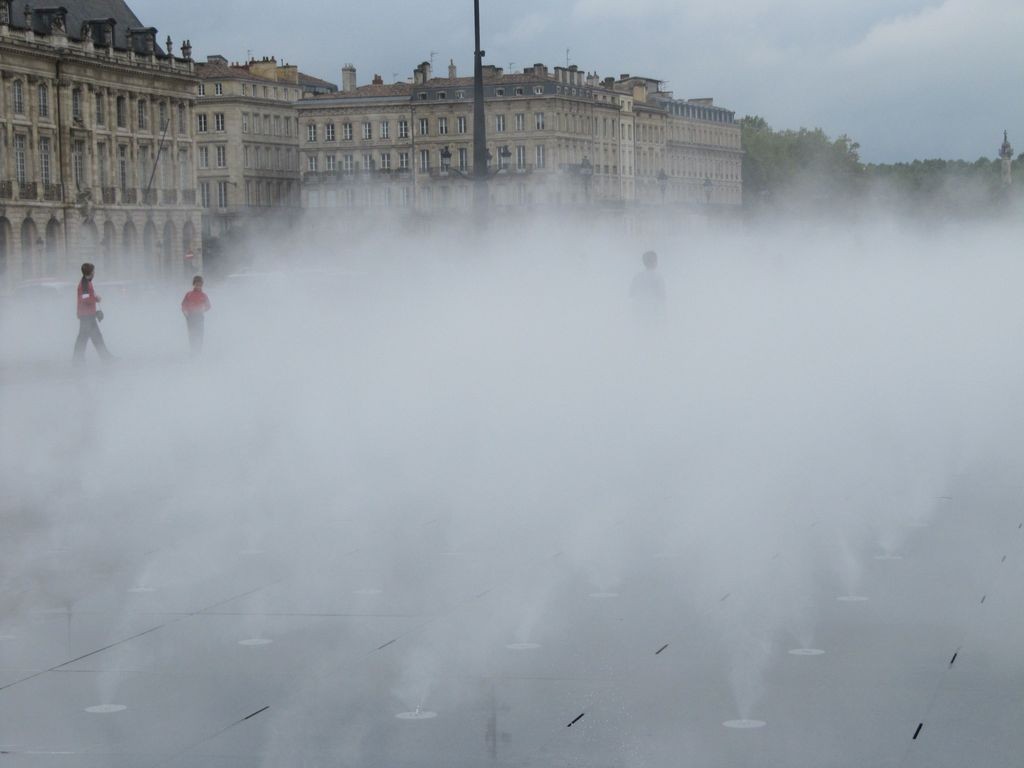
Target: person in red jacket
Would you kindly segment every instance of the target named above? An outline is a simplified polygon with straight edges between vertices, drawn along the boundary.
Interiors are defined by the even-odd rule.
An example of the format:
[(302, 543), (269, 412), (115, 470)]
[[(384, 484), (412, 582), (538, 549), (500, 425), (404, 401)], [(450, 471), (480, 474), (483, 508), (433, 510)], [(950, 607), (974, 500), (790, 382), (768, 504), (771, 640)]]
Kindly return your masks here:
[(95, 271), (94, 265), (87, 263), (81, 265), (82, 278), (77, 287), (77, 316), (79, 320), (79, 330), (74, 349), (73, 361), (76, 365), (84, 363), (85, 351), (88, 341), (92, 341), (94, 347), (102, 360), (109, 361), (113, 358), (106, 346), (99, 327), (99, 322), (104, 316), (97, 306), (101, 301), (101, 297), (97, 295), (92, 283)]
[(193, 356), (200, 354), (202, 350), (204, 331), (204, 314), (211, 309), (211, 304), (203, 289), (204, 281), (201, 276), (194, 276), (193, 281), (193, 289), (186, 294), (182, 302), (181, 307), (187, 323), (190, 345)]

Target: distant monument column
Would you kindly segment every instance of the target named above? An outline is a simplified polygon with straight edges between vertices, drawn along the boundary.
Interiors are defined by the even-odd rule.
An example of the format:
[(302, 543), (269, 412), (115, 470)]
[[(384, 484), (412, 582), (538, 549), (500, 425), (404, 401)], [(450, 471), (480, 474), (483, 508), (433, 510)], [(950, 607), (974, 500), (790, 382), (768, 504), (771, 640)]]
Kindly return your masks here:
[(1008, 140), (1007, 132), (1004, 129), (1004, 140), (1000, 148), (999, 155), (1002, 161), (1002, 182), (1005, 188), (1010, 188), (1012, 181), (1012, 167), (1013, 149)]

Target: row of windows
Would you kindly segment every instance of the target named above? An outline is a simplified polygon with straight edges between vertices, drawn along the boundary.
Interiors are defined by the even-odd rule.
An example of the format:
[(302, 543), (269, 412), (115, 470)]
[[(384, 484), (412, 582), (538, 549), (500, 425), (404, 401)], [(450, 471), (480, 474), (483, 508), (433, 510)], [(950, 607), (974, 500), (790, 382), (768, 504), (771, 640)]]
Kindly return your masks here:
[[(394, 185), (345, 186), (339, 189), (326, 188), (322, 190), (313, 188), (306, 190), (307, 208), (372, 207), (410, 207), (416, 198), (421, 207), (449, 207), (453, 204), (463, 208), (469, 205), (471, 198), (471, 188), (465, 184), (453, 187), (441, 186), (435, 189), (430, 186), (421, 186), (415, 193), (410, 184)], [(494, 193), (496, 200), (504, 203), (511, 202), (521, 205), (534, 202), (534, 193), (528, 184), (519, 183), (514, 185), (504, 185)]]
[[(41, 119), (50, 119), (53, 111), (49, 87), (45, 84), (38, 84), (36, 91), (36, 114)], [(25, 88), (21, 80), (14, 80), (11, 89), (11, 107), (14, 114), (24, 116), (27, 112)], [(147, 99), (137, 99), (136, 104), (136, 126), (138, 130), (149, 130), (152, 119), (152, 105)], [(129, 121), (128, 99), (124, 96), (117, 96), (115, 102), (115, 119), (117, 128), (130, 128)], [(74, 121), (81, 122), (85, 121), (83, 92), (81, 88), (74, 88), (71, 92), (71, 116)], [(96, 93), (94, 97), (94, 117), (96, 126), (105, 126), (107, 122), (107, 96), (103, 93)], [(159, 101), (156, 106), (157, 112), (156, 128), (162, 131), (168, 129), (169, 105), (166, 101)], [(184, 134), (187, 129), (187, 108), (182, 102), (177, 106), (178, 132)]]
[[(198, 164), (200, 169), (207, 169), (211, 167), (210, 161), (211, 161), (210, 145), (202, 145), (198, 147)], [(227, 149), (226, 145), (215, 145), (214, 150), (215, 162), (217, 168), (227, 168)]]
[[(282, 204), (298, 204), (298, 198), (297, 191), (292, 182), (257, 181), (245, 180), (245, 205), (250, 206), (274, 206)], [(211, 182), (202, 182), (199, 186), (199, 203), (204, 208), (213, 208), (213, 199), (210, 192), (215, 192), (217, 208), (228, 208), (232, 202), (229, 190), (229, 181), (217, 181), (215, 186), (211, 186)]]
[[(254, 112), (251, 116), (251, 125), (252, 133), (256, 135), (270, 135), (290, 137), (294, 134), (298, 135), (298, 119), (290, 116), (283, 116), (262, 115)], [(242, 113), (241, 117), (242, 125), (242, 133), (250, 133), (250, 113)]]
[(734, 113), (722, 109), (697, 106), (688, 104), (672, 103), (668, 108), (671, 113), (676, 116), (712, 122), (725, 123), (731, 124), (734, 123)]
[[(243, 148), (243, 164), (245, 169), (282, 170), (298, 170), (298, 159), (296, 149), (290, 148), (257, 146), (246, 144)], [(201, 145), (198, 149), (198, 164), (200, 169), (218, 168), (223, 169), (228, 167), (227, 147), (226, 143), (216, 145)]]
[[(241, 129), (244, 134), (250, 133), (250, 125), (253, 135), (272, 135), (289, 137), (293, 136), (293, 129), (298, 132), (298, 118), (267, 115), (241, 113)], [(210, 131), (210, 124), (209, 115), (205, 113), (196, 113), (197, 133), (206, 133)], [(213, 132), (226, 132), (226, 122), (225, 113), (213, 113)]]
[[(370, 205), (375, 191), (380, 204), (386, 207), (397, 205), (403, 207), (410, 207), (412, 200), (412, 191), (409, 186), (403, 185), (394, 190), (388, 185), (384, 185), (380, 190), (357, 190), (349, 187), (339, 190), (325, 190), (322, 196), (319, 190), (311, 189), (307, 192), (308, 207), (313, 208), (318, 208), (322, 206), (332, 208), (342, 205), (352, 207), (358, 205)], [(424, 190), (420, 193), (426, 197), (429, 190)], [(468, 203), (468, 192), (464, 201)]]
[[(554, 113), (554, 127), (555, 131), (604, 138), (620, 139), (631, 142), (635, 139), (633, 121), (620, 121), (613, 117), (593, 118), (585, 115)], [(714, 144), (740, 147), (739, 131), (731, 133), (693, 126), (674, 126), (670, 129), (674, 137), (694, 143)], [(418, 118), (418, 136), (465, 134), (468, 129), (468, 118), (464, 116), (453, 117), (442, 116), (434, 118)], [(515, 113), (510, 116), (505, 114), (493, 115), (493, 132), (504, 133), (509, 130), (509, 117), (514, 131), (526, 131), (529, 116), (525, 113)], [(641, 122), (636, 124), (635, 131), (637, 142), (665, 143), (666, 127)], [(391, 121), (383, 120), (376, 123), (364, 120), (360, 125), (362, 140), (375, 139), (374, 129), (378, 130), (375, 137), (384, 140), (391, 138)], [(335, 125), (332, 121), (321, 126), (315, 123), (307, 123), (307, 142), (319, 141), (323, 129), (323, 141), (332, 142), (339, 140)], [(341, 141), (352, 141), (355, 134), (353, 122), (341, 123)], [(535, 112), (533, 116), (533, 130), (546, 130), (545, 112)], [(397, 120), (399, 139), (409, 138), (409, 120)]]
[[(507, 89), (503, 87), (488, 88), (484, 96), (492, 94), (497, 97), (504, 97), (507, 95), (522, 96), (526, 95), (526, 87), (517, 86), (511, 89)], [(434, 91), (432, 93), (434, 100), (447, 100), (448, 96), (447, 91)], [(459, 89), (453, 92), (456, 100), (463, 100), (466, 98), (466, 90)], [(544, 94), (545, 90), (543, 85), (535, 85), (532, 89), (532, 93), (539, 96)], [(431, 92), (423, 91), (418, 93), (419, 100), (426, 101), (430, 99)], [(573, 94), (575, 96), (575, 88)]]
[[(378, 138), (386, 140), (391, 138), (391, 121), (384, 120), (377, 124)], [(436, 135), (448, 135), (450, 130), (449, 118), (444, 116), (436, 118)], [(468, 120), (466, 116), (456, 116), (454, 120), (454, 133), (459, 134), (466, 134), (468, 129)], [(323, 127), (324, 142), (333, 142), (337, 140), (336, 127), (334, 123), (325, 123)], [(431, 118), (418, 118), (418, 136), (431, 136)], [(372, 140), (374, 136), (374, 122), (365, 120), (361, 125), (361, 137), (365, 140)], [(526, 113), (515, 113), (513, 117), (515, 131), (526, 131), (527, 117)], [(310, 122), (307, 126), (307, 142), (317, 142), (319, 135), (319, 125)], [(398, 138), (403, 139), (409, 138), (409, 120), (397, 120)], [(501, 114), (495, 116), (495, 131), (501, 133), (507, 131), (507, 115)], [(346, 122), (341, 125), (342, 140), (351, 141), (354, 135), (353, 124)], [(537, 130), (545, 130), (545, 113), (537, 111), (534, 115), (533, 127)]]
[[(277, 86), (273, 86), (271, 91), (271, 86), (243, 83), (241, 85), (241, 96), (247, 96), (269, 98), (281, 99), (282, 95), (281, 89)], [(224, 82), (214, 82), (213, 87), (214, 95), (221, 96), (225, 94)], [(282, 92), (285, 98), (298, 98), (298, 91), (294, 89), (286, 89)], [(198, 95), (201, 97), (207, 96), (207, 83), (201, 82), (198, 87)]]
[[(344, 154), (340, 158), (333, 154), (328, 154), (323, 157), (324, 162), (322, 170), (329, 172), (353, 173), (357, 170), (369, 171), (376, 170), (389, 171), (395, 168), (402, 171), (410, 169), (410, 152), (397, 152), (397, 166), (392, 166), (392, 152), (382, 152), (375, 156), (371, 153), (363, 153), (361, 160), (361, 165), (357, 165), (354, 154)], [(433, 151), (425, 149), (419, 151), (419, 171), (429, 172), (432, 167), (443, 168), (446, 161), (451, 161), (459, 171), (468, 171), (470, 158), (468, 148), (460, 148), (447, 159), (442, 150)], [(530, 154), (525, 144), (516, 147), (509, 158), (499, 153), (498, 168), (508, 168), (514, 159), (514, 167), (522, 171), (527, 168)], [(533, 157), (536, 169), (546, 168), (546, 149), (544, 145), (538, 145), (534, 148)], [(306, 158), (306, 171), (317, 172), (321, 169), (319, 155), (309, 153)]]
[(298, 170), (298, 154), (293, 148), (267, 147), (244, 145), (243, 150), (243, 159), (246, 170), (250, 168), (272, 170)]
[[(152, 147), (140, 146), (137, 153), (137, 164), (133, 164), (129, 146), (125, 144), (118, 144), (116, 148), (115, 178), (122, 189), (132, 187), (137, 179), (138, 187), (149, 187), (158, 181), (161, 188), (174, 187), (170, 152), (160, 152), (159, 157), (159, 167), (154, 169), (154, 157)], [(44, 185), (54, 184), (53, 142), (50, 136), (40, 136), (37, 143), (38, 181)], [(75, 188), (80, 190), (89, 186), (86, 158), (86, 141), (77, 140), (72, 143), (72, 172)], [(20, 184), (29, 181), (28, 137), (23, 134), (15, 134), (13, 144), (13, 155), (16, 179)], [(97, 167), (99, 174), (99, 187), (110, 187), (110, 161), (107, 142), (98, 142), (96, 146)], [(178, 160), (178, 178), (181, 188), (191, 188), (191, 167), (187, 150), (180, 150)]]
[[(210, 128), (209, 116), (205, 113), (197, 113), (196, 117), (197, 133), (207, 133)], [(225, 113), (214, 113), (213, 120), (214, 131), (219, 132), (223, 132), (226, 130)]]

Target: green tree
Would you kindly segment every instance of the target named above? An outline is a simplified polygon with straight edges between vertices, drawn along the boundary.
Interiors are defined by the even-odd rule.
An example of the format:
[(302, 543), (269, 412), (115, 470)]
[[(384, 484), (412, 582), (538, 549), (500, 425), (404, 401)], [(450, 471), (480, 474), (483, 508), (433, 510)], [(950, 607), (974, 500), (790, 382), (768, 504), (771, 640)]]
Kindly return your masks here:
[(864, 187), (865, 168), (859, 157), (860, 145), (845, 134), (832, 141), (821, 128), (774, 131), (763, 117), (749, 115), (740, 121), (744, 151), (743, 171), (746, 202), (755, 205), (764, 201), (787, 202), (800, 204), (836, 202), (859, 194)]

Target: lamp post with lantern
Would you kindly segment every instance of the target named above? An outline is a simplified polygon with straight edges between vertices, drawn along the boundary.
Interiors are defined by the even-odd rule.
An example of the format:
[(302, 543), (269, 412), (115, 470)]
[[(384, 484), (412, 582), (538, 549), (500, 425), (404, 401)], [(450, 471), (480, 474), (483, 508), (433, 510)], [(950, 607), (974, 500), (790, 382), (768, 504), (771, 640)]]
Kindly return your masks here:
[(591, 198), (590, 191), (590, 187), (594, 171), (592, 163), (585, 155), (578, 168), (578, 172), (583, 181), (585, 196), (585, 203), (589, 204)]

